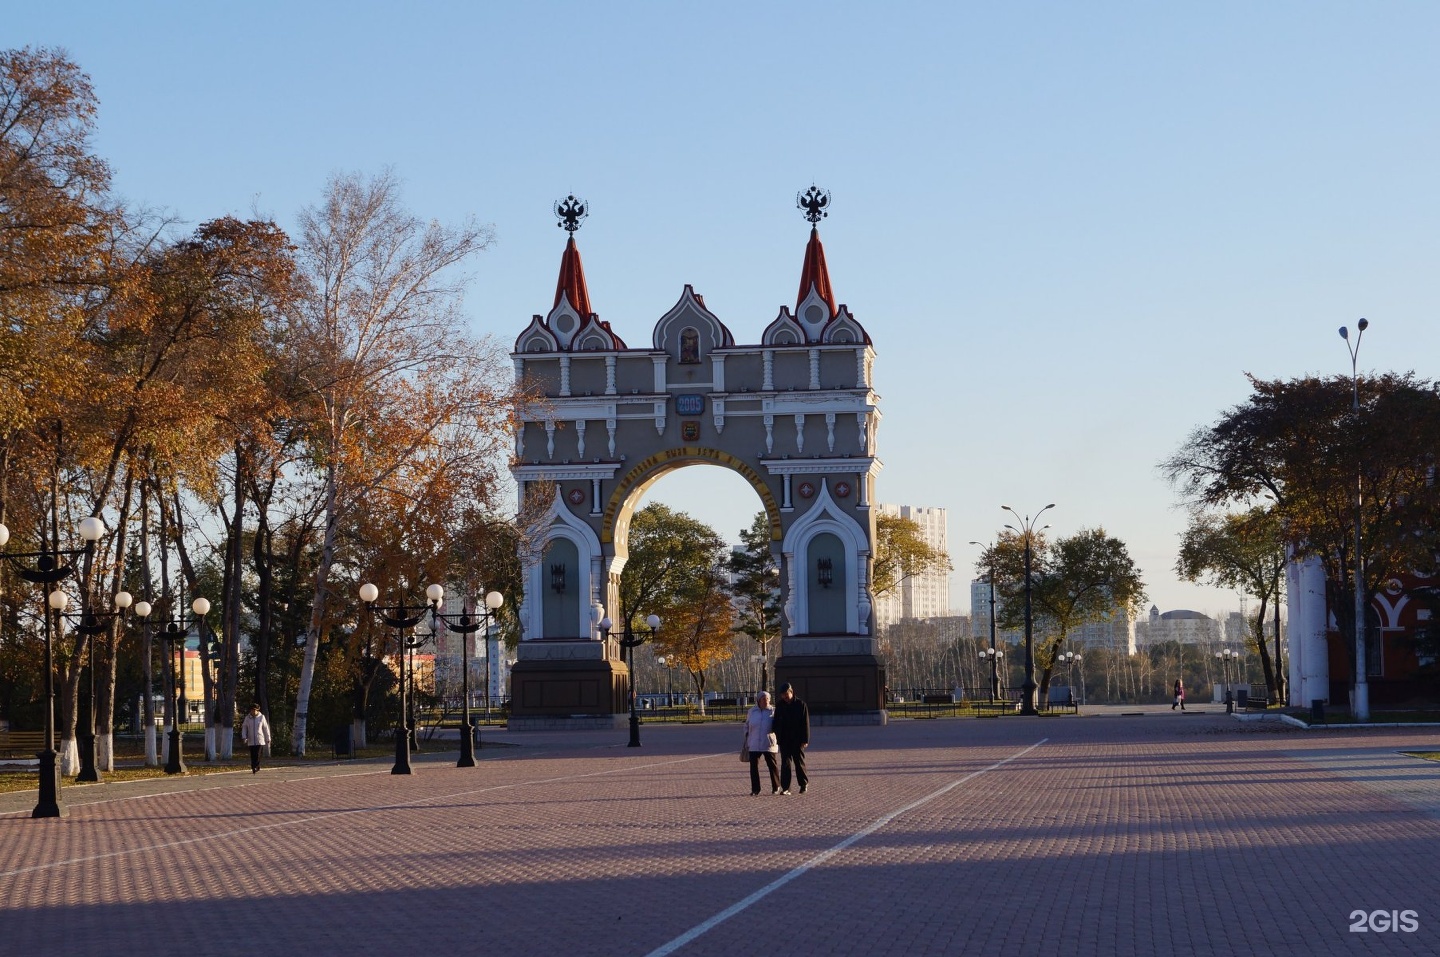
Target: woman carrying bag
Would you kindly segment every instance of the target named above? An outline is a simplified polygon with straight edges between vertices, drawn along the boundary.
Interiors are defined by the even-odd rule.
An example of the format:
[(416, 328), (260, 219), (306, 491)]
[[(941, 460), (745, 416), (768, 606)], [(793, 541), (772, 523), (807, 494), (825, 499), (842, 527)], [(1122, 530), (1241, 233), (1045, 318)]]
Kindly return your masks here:
[(756, 696), (756, 704), (748, 712), (745, 721), (745, 739), (741, 757), (748, 761), (752, 796), (760, 794), (761, 790), (758, 763), (763, 756), (768, 769), (772, 795), (780, 792), (777, 759), (779, 748), (773, 729), (774, 710), (771, 706), (769, 693), (761, 690)]

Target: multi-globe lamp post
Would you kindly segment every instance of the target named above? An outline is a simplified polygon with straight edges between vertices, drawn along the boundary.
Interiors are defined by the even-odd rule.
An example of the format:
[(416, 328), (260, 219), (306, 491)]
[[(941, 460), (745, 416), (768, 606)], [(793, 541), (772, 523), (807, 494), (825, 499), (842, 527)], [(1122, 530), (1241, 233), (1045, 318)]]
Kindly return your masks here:
[[(180, 727), (182, 715), (188, 720), (188, 702), (186, 698), (186, 648), (190, 626), (194, 626), (203, 643), (204, 621), (212, 606), (207, 598), (199, 595), (191, 603), (192, 616), (188, 625), (183, 616), (166, 622), (161, 638), (170, 648), (168, 656), (171, 693), (171, 725), (168, 734), (169, 741), (167, 758), (164, 770), (167, 775), (185, 774), (187, 770), (183, 758), (183, 733)], [(135, 605), (135, 613), (149, 626), (149, 617), (153, 609), (149, 602), (142, 601)]]
[[(472, 726), (470, 709), (469, 652), (471, 636), (484, 627), (484, 633), (488, 636), (493, 615), (504, 605), (504, 596), (499, 591), (491, 591), (484, 596), (484, 612), (478, 620), (466, 612), (459, 615), (445, 614), (440, 611), (444, 598), (444, 587), (436, 582), (427, 587), (426, 593), (431, 605), (433, 619), (437, 626), (442, 623), (447, 630), (461, 635), (462, 645), (462, 726), (460, 738), (460, 755), (456, 767), (475, 767), (475, 734)], [(489, 672), (488, 647), (487, 648), (487, 677)]]
[[(63, 817), (67, 813), (61, 802), (59, 766), (55, 749), (54, 624), (51, 613), (61, 613), (68, 604), (68, 595), (54, 587), (73, 573), (74, 567), (61, 561), (67, 558), (88, 557), (105, 530), (100, 518), (91, 516), (79, 522), (78, 532), (86, 544), (81, 549), (50, 549), (44, 540), (40, 552), (16, 553), (0, 551), (0, 556), (11, 562), (22, 579), (39, 586), (44, 597), (44, 685), (45, 705), (44, 748), (37, 756), (39, 764), (38, 799), (31, 818)], [(6, 525), (0, 524), (0, 550), (8, 544), (10, 533)], [(33, 559), (34, 566), (27, 564)]]
[[(1019, 528), (1008, 524), (1004, 526), (1023, 536), (1024, 546), (1024, 585), (1025, 605), (1024, 610), (1025, 632), (1025, 680), (1022, 688), (1021, 715), (1037, 715), (1036, 691), (1038, 686), (1034, 677), (1034, 663), (1032, 597), (1032, 572), (1033, 554), (1032, 541), (1036, 530), (1035, 523), (1044, 512), (1056, 506), (1052, 502), (1037, 512), (1033, 518), (1027, 515), (1023, 517), (1008, 505), (1001, 508), (1015, 516)], [(1044, 531), (1049, 525), (1039, 527), (1038, 531)]]
[(1363, 468), (1358, 460), (1359, 447), (1360, 407), (1358, 392), (1358, 351), (1363, 334), (1369, 324), (1367, 319), (1361, 318), (1357, 324), (1357, 333), (1352, 344), (1347, 327), (1339, 327), (1339, 335), (1345, 341), (1352, 365), (1352, 413), (1355, 421), (1357, 455), (1353, 569), (1354, 595), (1355, 667), (1352, 713), (1356, 721), (1369, 721), (1370, 715), (1366, 635), (1367, 627), (1366, 598), (1363, 574), (1362, 540), (1363, 504)]
[[(1067, 670), (1067, 678), (1070, 682), (1073, 694), (1074, 687), (1073, 676), (1073, 667), (1083, 662), (1082, 654), (1072, 651), (1057, 653), (1056, 662), (1065, 666)], [(1077, 704), (1083, 703), (1084, 688), (1083, 668), (1082, 666), (1081, 676), (1080, 695), (1074, 699)]]
[(413, 773), (410, 761), (410, 737), (413, 730), (410, 726), (406, 688), (405, 658), (408, 644), (405, 635), (406, 629), (414, 629), (425, 617), (425, 608), (411, 609), (403, 601), (397, 606), (379, 606), (375, 604), (379, 596), (378, 587), (372, 583), (364, 583), (359, 590), (359, 597), (369, 611), (376, 616), (385, 624), (395, 629), (397, 637), (397, 656), (399, 660), (400, 726), (396, 731), (395, 762), (390, 773), (397, 775)]
[(992, 647), (979, 651), (979, 660), (988, 661), (990, 670), (990, 692), (989, 697), (992, 705), (999, 695), (999, 684), (998, 669), (1005, 656), (1003, 651)]
[[(622, 649), (628, 653), (627, 664), (629, 671), (629, 718), (630, 734), (629, 747), (640, 747), (639, 727), (640, 721), (636, 705), (636, 695), (634, 661), (634, 648), (655, 636), (662, 622), (658, 615), (651, 614), (645, 620), (649, 631), (649, 635), (633, 633), (629, 617), (625, 622), (620, 642)], [(608, 616), (600, 621), (598, 627), (607, 642), (613, 623)]]
[(1232, 669), (1232, 661), (1234, 665), (1234, 671), (1238, 676), (1239, 670), (1239, 653), (1228, 648), (1215, 653), (1215, 658), (1221, 662), (1222, 670), (1222, 677), (1225, 684), (1224, 702), (1226, 706), (1227, 713), (1233, 712), (1234, 703)]
[[(100, 779), (96, 750), (96, 712), (95, 657), (96, 644), (99, 636), (108, 631), (112, 620), (123, 615), (133, 602), (133, 597), (129, 592), (121, 590), (113, 598), (114, 611), (102, 613), (93, 612), (87, 596), (82, 602), (83, 613), (71, 624), (74, 630), (85, 637), (88, 678), (88, 699), (86, 733), (78, 739), (80, 767), (76, 778), (77, 782), (98, 783)], [(63, 614), (63, 608), (58, 610)]]

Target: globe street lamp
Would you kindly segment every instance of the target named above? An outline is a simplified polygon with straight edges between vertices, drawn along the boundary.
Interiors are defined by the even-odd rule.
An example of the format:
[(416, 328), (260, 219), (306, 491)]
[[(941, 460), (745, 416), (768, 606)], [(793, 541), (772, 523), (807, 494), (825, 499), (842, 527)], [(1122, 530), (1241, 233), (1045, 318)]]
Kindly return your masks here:
[[(55, 627), (50, 612), (62, 612), (68, 603), (68, 597), (60, 590), (51, 588), (73, 573), (73, 566), (60, 561), (64, 558), (85, 557), (87, 565), (95, 543), (103, 536), (104, 524), (94, 516), (81, 520), (78, 531), (85, 544), (81, 549), (50, 549), (42, 537), (41, 552), (13, 553), (0, 551), (0, 556), (11, 562), (22, 580), (41, 586), (41, 594), (45, 595), (44, 632), (45, 659), (44, 668), (45, 707), (44, 748), (37, 756), (39, 764), (38, 799), (31, 818), (65, 817), (67, 813), (61, 801), (60, 777), (55, 748), (54, 704), (54, 665), (53, 644)], [(8, 543), (10, 536), (8, 528), (0, 523), (0, 550)], [(28, 565), (29, 558), (36, 560), (33, 567)]]
[[(655, 636), (661, 624), (659, 616), (652, 614), (646, 620), (650, 635), (637, 635), (632, 632), (630, 618), (626, 619), (620, 644), (628, 654), (627, 666), (629, 670), (629, 712), (630, 734), (629, 747), (640, 747), (639, 728), (640, 721), (636, 705), (635, 673), (633, 660), (634, 648)], [(612, 627), (612, 620), (607, 615), (599, 624), (599, 629), (607, 641)]]
[(410, 759), (410, 736), (413, 730), (409, 725), (407, 706), (405, 662), (407, 643), (404, 632), (415, 627), (424, 618), (424, 608), (418, 609), (413, 615), (403, 600), (398, 606), (379, 606), (375, 604), (379, 596), (378, 587), (371, 583), (361, 585), (359, 596), (367, 609), (384, 623), (396, 630), (397, 654), (399, 660), (400, 728), (396, 730), (395, 761), (391, 771), (392, 775), (413, 774)]
[(988, 660), (991, 674), (990, 679), (990, 701), (992, 705), (998, 695), (999, 682), (998, 673), (998, 665), (1004, 658), (1004, 652), (991, 647), (987, 649), (982, 649), (979, 653), (979, 659), (983, 661)]
[[(170, 646), (171, 702), (172, 721), (169, 736), (169, 752), (164, 770), (166, 774), (186, 774), (182, 750), (183, 737), (180, 727), (181, 715), (189, 710), (185, 694), (185, 647), (189, 630), (184, 618), (180, 617), (166, 623), (161, 638)], [(191, 602), (192, 621), (203, 643), (204, 618), (211, 608), (210, 601), (201, 595)], [(135, 613), (147, 621), (152, 609), (150, 603), (142, 601), (136, 605)], [(178, 656), (178, 679), (175, 671)]]
[[(1037, 512), (1033, 519), (1027, 515), (1022, 519), (1019, 513), (1009, 506), (1002, 506), (1003, 510), (1008, 511), (1015, 516), (1020, 528), (1008, 524), (1004, 527), (1023, 535), (1024, 545), (1025, 581), (1024, 585), (1025, 603), (1024, 613), (1025, 629), (1025, 681), (1022, 686), (1021, 715), (1037, 715), (1036, 696), (1037, 685), (1034, 676), (1033, 624), (1032, 605), (1032, 542), (1035, 531), (1035, 523), (1043, 513), (1056, 506), (1052, 502)], [(1038, 531), (1042, 531), (1050, 526), (1044, 525)]]
[[(990, 695), (991, 704), (999, 695), (999, 682), (995, 657), (1003, 657), (1003, 653), (997, 656), (996, 647), (996, 595), (993, 566), (988, 569), (989, 600), (990, 610), (989, 620), (990, 642), (989, 655), (991, 664)], [(968, 544), (980, 547), (987, 547), (976, 541), (972, 541)]]
[(1362, 573), (1363, 469), (1359, 461), (1360, 445), (1359, 439), (1360, 415), (1357, 362), (1360, 343), (1369, 324), (1367, 319), (1361, 318), (1357, 324), (1357, 334), (1352, 345), (1347, 327), (1341, 326), (1338, 333), (1345, 342), (1352, 364), (1352, 410), (1356, 433), (1357, 469), (1354, 537), (1355, 541), (1352, 565), (1354, 588), (1355, 669), (1353, 693), (1353, 715), (1356, 721), (1368, 721), (1370, 717), (1366, 636), (1367, 624), (1365, 587)]
[[(442, 622), (446, 629), (462, 636), (462, 728), (460, 744), (460, 756), (456, 767), (474, 767), (475, 732), (472, 726), (470, 711), (469, 652), (472, 634), (483, 627), (487, 636), (492, 616), (504, 603), (503, 595), (497, 591), (488, 592), (484, 598), (484, 611), (480, 619), (474, 620), (468, 612), (456, 616), (439, 612), (444, 598), (444, 587), (436, 582), (427, 587), (426, 594), (431, 604), (433, 619), (438, 627)], [(487, 677), (488, 673), (488, 651), (487, 647)]]
[[(77, 782), (98, 783), (100, 779), (96, 756), (96, 730), (95, 647), (99, 636), (109, 630), (112, 620), (121, 616), (132, 605), (133, 597), (129, 592), (120, 591), (113, 598), (115, 610), (107, 613), (98, 613), (87, 609), (78, 619), (71, 619), (74, 630), (85, 637), (88, 678), (88, 717), (85, 734), (79, 740), (80, 768), (76, 778)], [(88, 609), (88, 592), (84, 605)]]
[[(1070, 684), (1072, 696), (1074, 695), (1074, 665), (1082, 663), (1082, 655), (1073, 651), (1059, 652), (1056, 657), (1056, 663), (1065, 665), (1067, 673), (1067, 679)], [(1081, 695), (1074, 699), (1077, 704), (1082, 703), (1083, 695), (1083, 666), (1081, 676)]]

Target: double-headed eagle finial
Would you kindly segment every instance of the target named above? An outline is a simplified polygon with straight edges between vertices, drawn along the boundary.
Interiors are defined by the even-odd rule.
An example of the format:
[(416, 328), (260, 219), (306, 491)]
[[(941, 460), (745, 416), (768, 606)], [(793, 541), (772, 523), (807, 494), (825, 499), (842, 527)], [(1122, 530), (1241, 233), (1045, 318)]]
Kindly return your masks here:
[(797, 194), (797, 208), (803, 210), (805, 219), (812, 224), (816, 224), (828, 215), (826, 211), (831, 199), (830, 193), (812, 184), (808, 190)]
[(588, 204), (571, 194), (565, 200), (554, 203), (554, 213), (560, 221), (557, 226), (564, 228), (567, 232), (573, 234), (588, 215)]

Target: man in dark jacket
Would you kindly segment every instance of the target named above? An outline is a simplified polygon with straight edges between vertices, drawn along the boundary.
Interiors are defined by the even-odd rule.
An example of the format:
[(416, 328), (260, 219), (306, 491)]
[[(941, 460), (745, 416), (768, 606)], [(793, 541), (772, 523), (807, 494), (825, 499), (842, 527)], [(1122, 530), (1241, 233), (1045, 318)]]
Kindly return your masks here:
[(801, 795), (807, 792), (808, 780), (805, 765), (805, 750), (808, 745), (810, 732), (808, 707), (804, 701), (795, 696), (792, 686), (789, 682), (783, 682), (779, 687), (773, 722), (773, 729), (778, 742), (781, 764), (781, 788), (784, 795), (790, 795), (791, 769), (793, 762), (795, 779)]

